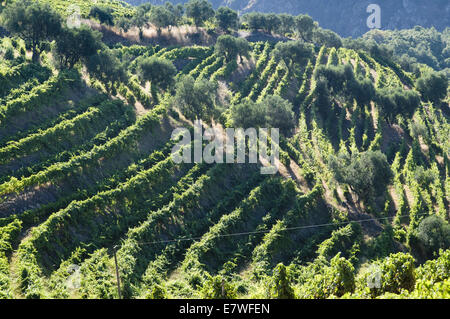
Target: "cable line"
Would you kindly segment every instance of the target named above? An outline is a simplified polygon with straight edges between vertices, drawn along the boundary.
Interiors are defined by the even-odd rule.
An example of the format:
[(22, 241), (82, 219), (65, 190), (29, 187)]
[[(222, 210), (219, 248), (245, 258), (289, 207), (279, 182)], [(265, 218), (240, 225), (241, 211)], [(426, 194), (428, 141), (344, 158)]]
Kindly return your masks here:
[[(349, 224), (352, 222), (356, 222), (360, 223), (372, 221), (385, 220), (392, 219), (397, 217), (399, 218), (408, 217), (411, 215), (399, 215), (401, 216), (396, 216), (364, 219), (344, 222), (333, 223), (329, 223), (310, 225), (299, 226), (282, 229), (279, 231), (291, 231), (303, 229), (317, 228), (321, 227), (342, 225)], [(137, 245), (151, 245), (169, 243), (175, 243), (179, 242), (201, 240), (204, 236), (200, 237), (196, 237), (184, 238), (169, 240), (158, 241), (148, 242), (136, 242)], [(262, 230), (260, 231), (244, 232), (223, 234), (219, 235), (213, 235), (212, 238), (219, 238), (239, 236), (257, 234), (269, 233), (272, 230)], [(119, 248), (119, 245), (115, 245), (113, 249), (115, 266), (116, 272), (116, 276), (118, 292), (119, 299), (121, 299), (121, 292), (120, 281), (119, 266), (117, 260), (116, 253)], [(417, 216), (429, 215), (425, 213), (423, 214), (418, 214)]]
[[(349, 224), (353, 222), (363, 223), (364, 222), (383, 220), (398, 218), (408, 217), (411, 215), (402, 215), (398, 216), (392, 216), (388, 217), (372, 218), (342, 222), (334, 223), (328, 223), (312, 225), (306, 225), (302, 226), (290, 227), (283, 229), (278, 230), (280, 231), (288, 231), (299, 230), (303, 229), (316, 228), (330, 226), (335, 226)], [(173, 243), (186, 241), (190, 241), (201, 240), (203, 236), (199, 237), (195, 237), (183, 238), (169, 240), (165, 240), (149, 242), (137, 242), (136, 245), (149, 245), (169, 243)], [(239, 236), (257, 234), (268, 233), (272, 230), (262, 230), (260, 231), (244, 232), (213, 235), (212, 238), (218, 238)], [(425, 214), (418, 214), (417, 216), (429, 215), (424, 213)]]

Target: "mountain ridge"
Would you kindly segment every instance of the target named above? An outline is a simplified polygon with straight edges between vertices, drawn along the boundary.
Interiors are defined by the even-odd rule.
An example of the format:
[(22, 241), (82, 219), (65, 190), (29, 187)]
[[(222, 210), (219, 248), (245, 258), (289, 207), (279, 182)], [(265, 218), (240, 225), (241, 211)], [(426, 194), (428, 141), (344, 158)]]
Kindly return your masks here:
[[(254, 11), (277, 13), (302, 14), (308, 14), (323, 27), (332, 30), (345, 37), (349, 36), (358, 37), (370, 30), (365, 22), (370, 14), (366, 12), (367, 6), (374, 2), (370, 0), (357, 1), (353, 0), (344, 0), (332, 5), (333, 0), (317, 0), (313, 2), (304, 0), (288, 0), (284, 1), (264, 0), (210, 0), (214, 7), (227, 6), (243, 14)], [(381, 29), (405, 29), (412, 28), (418, 25), (425, 27), (434, 27), (440, 31), (450, 25), (450, 2), (438, 0), (432, 2), (420, 0), (406, 0), (398, 1), (380, 0), (376, 2), (381, 8)], [(129, 4), (137, 5), (148, 2), (157, 5), (165, 4), (166, 0), (126, 0)], [(188, 2), (185, 0), (170, 0), (175, 4)]]

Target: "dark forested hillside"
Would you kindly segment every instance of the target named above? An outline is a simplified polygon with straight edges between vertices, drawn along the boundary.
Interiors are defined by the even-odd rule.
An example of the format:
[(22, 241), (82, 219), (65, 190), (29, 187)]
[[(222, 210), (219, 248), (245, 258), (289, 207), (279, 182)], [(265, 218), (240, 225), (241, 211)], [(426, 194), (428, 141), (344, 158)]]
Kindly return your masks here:
[(427, 65), (436, 70), (444, 70), (450, 77), (450, 28), (446, 28), (442, 33), (433, 28), (428, 29), (417, 26), (416, 28), (410, 29), (391, 31), (372, 30), (364, 35), (363, 38), (369, 41), (373, 40), (378, 44), (387, 46), (397, 58), (398, 62), (405, 68), (410, 69), (409, 66), (416, 63), (422, 63)]
[[(312, 1), (306, 0), (210, 0), (215, 7), (228, 6), (242, 13), (253, 11), (295, 14), (310, 14), (322, 27), (333, 30), (342, 36), (359, 36), (369, 31), (365, 21), (369, 15), (366, 11), (368, 5), (373, 3), (380, 4), (382, 17), (382, 29), (402, 29), (411, 28), (417, 25), (425, 27), (434, 27), (441, 31), (450, 25), (450, 3), (446, 0), (381, 0), (377, 1), (365, 0), (318, 0)], [(130, 4), (139, 4), (147, 2), (155, 4), (163, 4), (167, 0), (125, 0)], [(188, 0), (170, 0), (174, 3), (184, 3)]]
[[(334, 32), (320, 28), (309, 16), (250, 15), (240, 20), (235, 10), (215, 10), (205, 1), (191, 0), (186, 7), (168, 5), (131, 7), (115, 0), (38, 0), (19, 0), (1, 7), (0, 24), (6, 31), (0, 37), (0, 298), (208, 298), (244, 298), (267, 299), (304, 298), (450, 298), (450, 83), (444, 71), (448, 64), (448, 44), (446, 36), (429, 29), (418, 28), (398, 33), (375, 32), (358, 39), (343, 39)], [(248, 129), (248, 138), (229, 154), (244, 150), (243, 156), (225, 164), (217, 146), (229, 137), (224, 129)], [(278, 129), (280, 133), (251, 140), (251, 133), (262, 128)], [(177, 142), (200, 131), (205, 135), (198, 145), (189, 139), (180, 149)], [(260, 173), (271, 164), (265, 155), (276, 156), (273, 174)], [(66, 13), (69, 4), (80, 5), (79, 17)], [(188, 155), (178, 162), (173, 155), (186, 151)], [(251, 160), (252, 151), (257, 148), (261, 154)], [(201, 158), (193, 161), (196, 155), (199, 146)]]

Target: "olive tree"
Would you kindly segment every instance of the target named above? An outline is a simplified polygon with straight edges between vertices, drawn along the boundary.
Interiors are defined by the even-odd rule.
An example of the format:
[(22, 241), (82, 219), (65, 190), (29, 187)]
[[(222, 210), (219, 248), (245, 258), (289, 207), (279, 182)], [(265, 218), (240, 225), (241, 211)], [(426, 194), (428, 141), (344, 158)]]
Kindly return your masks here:
[(49, 4), (43, 4), (36, 1), (25, 0), (23, 1), (16, 1), (5, 8), (2, 13), (4, 27), (11, 33), (20, 37), (25, 41), (28, 47), (31, 47), (33, 53), (32, 58), (33, 62), (38, 62), (40, 54), (45, 48), (45, 42), (54, 40), (58, 36), (61, 31), (61, 17), (51, 8)]
[(203, 79), (194, 80), (191, 76), (187, 75), (180, 78), (175, 85), (175, 95), (173, 99), (173, 106), (177, 108), (189, 119), (193, 120), (202, 118), (203, 119), (208, 119), (214, 112), (216, 105), (217, 87), (218, 89), (217, 83)]
[(235, 127), (241, 127), (245, 128), (252, 127), (278, 128), (282, 134), (288, 135), (291, 132), (295, 125), (294, 118), (294, 114), (292, 110), (293, 106), (290, 102), (278, 96), (268, 96), (258, 103), (252, 101), (246, 100), (239, 104), (231, 106), (231, 118)]
[(230, 29), (234, 29), (238, 26), (239, 20), (237, 12), (227, 7), (221, 7), (216, 11), (215, 18), (216, 20), (218, 25), (221, 29), (225, 31), (229, 31)]
[(150, 57), (141, 60), (138, 66), (138, 74), (140, 79), (144, 82), (149, 81), (151, 84), (151, 90), (152, 96), (155, 100), (157, 98), (156, 94), (158, 89), (166, 90), (172, 85), (174, 81), (174, 77), (177, 71), (174, 65), (169, 61), (165, 59), (156, 57)]
[(417, 90), (421, 93), (422, 97), (425, 101), (430, 101), (435, 103), (439, 103), (447, 94), (448, 83), (448, 79), (443, 72), (436, 72), (428, 72), (421, 76), (416, 82), (416, 86)]
[(60, 67), (72, 69), (78, 61), (87, 61), (88, 58), (96, 53), (102, 47), (101, 38), (101, 33), (97, 31), (94, 31), (85, 25), (78, 29), (72, 29), (64, 28), (58, 37), (56, 42), (55, 51)]
[(186, 12), (186, 16), (193, 19), (195, 26), (198, 27), (202, 25), (206, 21), (213, 17), (215, 13), (212, 6), (208, 1), (204, 0), (190, 0), (185, 4)]
[(175, 25), (176, 25), (176, 17), (173, 12), (170, 11), (170, 10), (163, 6), (154, 6), (151, 10), (149, 16), (149, 20), (151, 23), (157, 27), (157, 31), (158, 35), (161, 35), (161, 29)]
[(276, 44), (273, 54), (277, 59), (283, 59), (288, 65), (294, 63), (300, 65), (306, 64), (306, 63), (313, 55), (313, 50), (312, 45), (299, 41), (290, 41), (288, 42), (280, 42)]
[(111, 8), (98, 6), (93, 6), (90, 11), (89, 16), (97, 19), (102, 23), (109, 25), (114, 25), (114, 22)]
[(107, 49), (99, 52), (89, 57), (86, 64), (87, 69), (90, 75), (95, 78), (106, 84), (108, 90), (112, 88), (112, 84), (116, 82), (123, 82), (127, 80), (127, 74), (124, 67), (118, 58), (113, 54), (111, 50)]
[(248, 56), (248, 51), (249, 53), (250, 47), (248, 41), (242, 38), (236, 38), (230, 35), (223, 35), (218, 38), (215, 46), (215, 50), (216, 54), (225, 56), (226, 61), (229, 62), (236, 58), (239, 55), (242, 62), (242, 56)]
[(317, 25), (309, 15), (300, 15), (296, 17), (295, 18), (295, 23), (296, 31), (299, 35), (303, 41), (311, 41), (312, 39), (314, 29), (317, 28)]
[(386, 157), (381, 151), (368, 151), (357, 154), (350, 155), (346, 154), (340, 154), (337, 156), (331, 156), (329, 160), (329, 165), (337, 181), (348, 184), (352, 190), (364, 200), (368, 200), (370, 196), (378, 194), (384, 190), (392, 175), (390, 167)]

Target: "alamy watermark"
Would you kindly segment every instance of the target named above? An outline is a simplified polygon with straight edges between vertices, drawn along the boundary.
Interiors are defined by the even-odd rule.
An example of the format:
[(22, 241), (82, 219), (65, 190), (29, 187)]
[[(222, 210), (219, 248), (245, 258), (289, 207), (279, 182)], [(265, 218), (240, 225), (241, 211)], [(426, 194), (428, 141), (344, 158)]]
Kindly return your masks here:
[(381, 7), (377, 4), (371, 4), (367, 7), (366, 12), (371, 14), (369, 16), (367, 19), (367, 27), (370, 29), (380, 29), (381, 27)]
[(72, 4), (67, 7), (66, 11), (67, 17), (66, 23), (68, 28), (80, 28), (81, 26), (81, 10), (79, 6), (74, 4)]
[(373, 265), (370, 270), (370, 272), (367, 278), (367, 286), (371, 289), (379, 289), (381, 288), (381, 284), (382, 272), (380, 267), (376, 265)]
[[(176, 163), (205, 163), (209, 164), (216, 163), (225, 163), (229, 164), (240, 163), (251, 163), (255, 164), (259, 162), (264, 166), (260, 169), (261, 174), (277, 174), (279, 165), (279, 128), (249, 128), (245, 129), (241, 128), (228, 128), (224, 129), (218, 125), (204, 129), (201, 119), (194, 122), (194, 129), (193, 136), (191, 136), (191, 131), (186, 128), (178, 128), (173, 131), (171, 139), (178, 141), (172, 150), (172, 160)], [(204, 142), (210, 142), (203, 148)]]
[(80, 266), (73, 264), (71, 264), (68, 268), (67, 270), (70, 275), (69, 276), (66, 281), (66, 287), (69, 289), (79, 289), (81, 286), (81, 275)]

